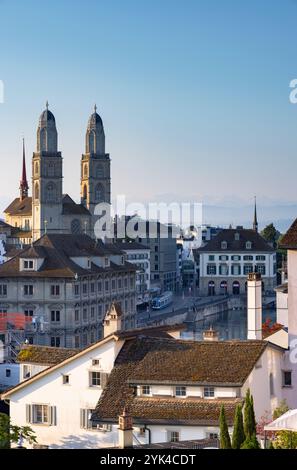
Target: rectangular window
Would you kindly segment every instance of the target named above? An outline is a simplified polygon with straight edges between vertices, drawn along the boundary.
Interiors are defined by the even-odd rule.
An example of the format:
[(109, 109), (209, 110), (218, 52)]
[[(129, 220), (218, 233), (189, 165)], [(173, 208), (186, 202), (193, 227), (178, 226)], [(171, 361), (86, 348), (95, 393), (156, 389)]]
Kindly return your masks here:
[(102, 283), (100, 280), (97, 284), (98, 293), (101, 293), (102, 291)]
[(257, 261), (265, 261), (266, 260), (266, 256), (264, 255), (257, 255), (256, 258)]
[(98, 424), (94, 422), (91, 421), (91, 418), (94, 411), (94, 409), (81, 409), (80, 412), (80, 427), (84, 429), (87, 429), (97, 431), (101, 431), (105, 432), (112, 431), (112, 425), (108, 424)]
[(92, 282), (90, 286), (91, 293), (94, 293), (95, 291), (95, 284)]
[(232, 265), (231, 268), (231, 273), (233, 276), (237, 276), (241, 275), (241, 266), (239, 265)]
[(75, 310), (75, 322), (79, 322), (79, 315), (80, 317), (79, 312), (80, 314), (79, 310)]
[(186, 396), (186, 387), (184, 386), (177, 386), (175, 389), (175, 395), (178, 396)]
[(95, 315), (95, 308), (93, 307), (91, 307), (91, 319), (94, 319)]
[(141, 393), (142, 395), (146, 395), (146, 396), (151, 394), (151, 390), (150, 386), (146, 385), (145, 385), (141, 387)]
[(62, 379), (63, 384), (68, 384), (70, 383), (69, 379), (69, 375), (64, 375), (63, 374)]
[(92, 387), (99, 387), (101, 383), (100, 378), (100, 372), (96, 372), (92, 371), (91, 373), (90, 371), (90, 380), (89, 385)]
[(83, 293), (85, 296), (88, 292), (88, 286), (85, 282), (83, 285)]
[(33, 423), (40, 424), (48, 424), (50, 423), (49, 416), (49, 406), (47, 405), (41, 405), (37, 404), (32, 406), (33, 410)]
[(246, 275), (253, 272), (253, 265), (244, 265), (244, 275)]
[(105, 292), (108, 292), (109, 290), (109, 281), (107, 280), (105, 280)]
[(24, 285), (24, 296), (32, 296), (33, 294), (33, 285)]
[(113, 292), (116, 288), (116, 282), (113, 278), (112, 283), (112, 290)]
[(6, 369), (6, 376), (7, 378), (11, 377), (11, 369)]
[(51, 285), (50, 292), (51, 292), (51, 296), (59, 296), (60, 294), (60, 286), (58, 285)]
[(52, 310), (51, 313), (51, 321), (54, 322), (60, 322), (60, 311), (56, 310)]
[(28, 309), (24, 310), (24, 315), (27, 317), (33, 317), (34, 313), (34, 311), (32, 310), (26, 310)]
[(99, 366), (100, 364), (100, 360), (98, 359), (93, 359), (92, 362), (92, 366)]
[(100, 303), (98, 306), (98, 318), (101, 319), (102, 317), (103, 307)]
[(214, 261), (215, 260), (215, 256), (213, 255), (209, 255), (208, 259), (210, 260), (208, 261)]
[(54, 347), (60, 347), (60, 337), (58, 336), (54, 336), (56, 337), (51, 337), (51, 346)]
[(74, 292), (75, 296), (78, 296), (79, 294), (79, 286), (77, 283), (74, 287)]
[(257, 272), (261, 274), (261, 275), (265, 275), (266, 273), (266, 266), (261, 264), (257, 264), (259, 265), (256, 265), (255, 270)]
[(120, 279), (118, 279), (118, 289), (121, 289), (122, 287), (122, 280)]
[(291, 387), (292, 385), (292, 372), (290, 371), (282, 371), (282, 383), (283, 387)]
[(207, 265), (207, 275), (216, 275), (216, 265)]
[(7, 295), (7, 285), (3, 284), (1, 284), (0, 287), (0, 296), (6, 297)]
[(215, 392), (214, 387), (204, 387), (204, 397), (207, 398), (213, 398), (215, 396)]
[(253, 256), (251, 255), (244, 255), (243, 257), (244, 261), (253, 261)]
[(177, 431), (169, 431), (168, 436), (169, 434), (169, 438), (168, 441), (171, 442), (179, 442), (180, 438), (180, 433)]
[(241, 256), (237, 255), (233, 255), (232, 257), (231, 255), (231, 260), (236, 261), (240, 261), (241, 260)]
[(83, 310), (83, 321), (87, 321), (87, 310), (85, 307)]
[(24, 260), (23, 264), (23, 268), (26, 269), (31, 270), (35, 267), (34, 266), (33, 260)]

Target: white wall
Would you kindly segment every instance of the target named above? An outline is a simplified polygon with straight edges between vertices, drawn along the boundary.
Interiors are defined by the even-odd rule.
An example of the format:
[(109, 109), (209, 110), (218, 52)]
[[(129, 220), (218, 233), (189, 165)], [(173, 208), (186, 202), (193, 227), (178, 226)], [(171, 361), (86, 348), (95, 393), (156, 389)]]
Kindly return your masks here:
[[(100, 397), (102, 390), (96, 387), (89, 387), (89, 371), (98, 369), (92, 367), (92, 359), (100, 359), (100, 371), (110, 373), (116, 356), (121, 345), (120, 341), (116, 343), (112, 340), (98, 347), (92, 351), (57, 370), (49, 373), (37, 381), (14, 393), (10, 401), (10, 415), (13, 424), (26, 425), (26, 404), (47, 404), (51, 406), (56, 406), (57, 425), (53, 426), (30, 424), (37, 436), (38, 443), (48, 445), (52, 448), (58, 447), (81, 448), (79, 447), (95, 448), (113, 445), (113, 433), (81, 429), (80, 424), (80, 409), (94, 409)], [(62, 379), (63, 374), (69, 375), (70, 383), (63, 386)]]

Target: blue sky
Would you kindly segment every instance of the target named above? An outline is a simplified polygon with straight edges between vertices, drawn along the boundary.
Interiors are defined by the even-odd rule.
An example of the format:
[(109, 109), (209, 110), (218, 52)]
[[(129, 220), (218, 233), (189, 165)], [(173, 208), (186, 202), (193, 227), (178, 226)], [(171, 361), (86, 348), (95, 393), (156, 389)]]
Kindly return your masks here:
[[(47, 100), (56, 118), (59, 135), (59, 146), (64, 158), (64, 191), (79, 199), (80, 156), (83, 151), (86, 124), (95, 102), (105, 125), (107, 151), (112, 155), (112, 194), (126, 194), (129, 200), (143, 201), (148, 200), (176, 201), (189, 199), (210, 204), (236, 206), (252, 204), (254, 193), (258, 196), (260, 211), (272, 206), (280, 207), (297, 202), (296, 187), (297, 161), (297, 106), (289, 102), (289, 82), (297, 76), (297, 0), (203, 0), (79, 0), (54, 0), (41, 2), (36, 0), (0, 0), (0, 78), (5, 84), (5, 102), (0, 105), (0, 200), (4, 205), (17, 193), (21, 162), (21, 136), (25, 134), (28, 165), (35, 147), (38, 118)], [(281, 219), (281, 209), (276, 210), (275, 219)]]

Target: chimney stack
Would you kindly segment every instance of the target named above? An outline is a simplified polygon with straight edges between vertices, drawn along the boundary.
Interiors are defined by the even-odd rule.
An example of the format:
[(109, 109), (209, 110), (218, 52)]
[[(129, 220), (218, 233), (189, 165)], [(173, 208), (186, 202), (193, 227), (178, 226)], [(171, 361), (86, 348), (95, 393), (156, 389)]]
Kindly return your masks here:
[(105, 316), (103, 323), (103, 334), (104, 338), (112, 334), (121, 330), (122, 328), (122, 320), (121, 322), (122, 315), (122, 311), (120, 305), (117, 303), (113, 302), (110, 307)]
[(248, 283), (247, 292), (247, 311), (247, 328), (248, 330), (247, 335), (247, 339), (252, 340), (262, 340), (262, 282), (260, 273), (249, 273), (248, 278), (247, 285)]
[(127, 413), (125, 407), (122, 414), (122, 415), (119, 416), (119, 448), (123, 449), (126, 448), (133, 448), (133, 424), (132, 417)]
[(212, 325), (209, 329), (204, 331), (203, 334), (203, 340), (206, 341), (218, 341), (219, 339), (219, 335), (217, 331), (213, 330)]

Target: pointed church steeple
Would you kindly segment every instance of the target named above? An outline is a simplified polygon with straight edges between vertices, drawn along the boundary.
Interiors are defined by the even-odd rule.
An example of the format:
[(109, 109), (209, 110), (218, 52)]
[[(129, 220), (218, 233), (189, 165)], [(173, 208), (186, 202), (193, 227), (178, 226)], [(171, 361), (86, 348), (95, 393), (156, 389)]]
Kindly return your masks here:
[(29, 188), (27, 180), (26, 171), (25, 152), (25, 148), (24, 137), (23, 139), (23, 154), (22, 171), (22, 175), (20, 183), (20, 199), (22, 200), (27, 197), (28, 197), (28, 190)]
[(258, 232), (258, 226), (257, 213), (256, 196), (255, 197), (254, 212), (253, 229), (256, 232)]

